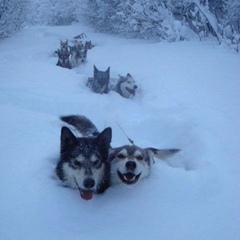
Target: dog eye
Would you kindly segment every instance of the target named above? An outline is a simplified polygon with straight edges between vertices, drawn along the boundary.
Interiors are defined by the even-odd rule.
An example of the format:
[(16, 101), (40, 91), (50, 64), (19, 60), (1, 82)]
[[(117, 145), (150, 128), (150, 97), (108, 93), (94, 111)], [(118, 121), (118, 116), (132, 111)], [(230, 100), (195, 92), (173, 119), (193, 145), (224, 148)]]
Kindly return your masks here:
[(135, 157), (137, 160), (143, 160), (143, 156), (141, 155), (139, 155)]
[(93, 166), (97, 167), (100, 166), (101, 162), (100, 160), (95, 160), (97, 161), (92, 162)]
[(80, 162), (76, 160), (74, 160), (73, 163), (74, 165), (80, 167), (81, 166), (81, 162)]
[(125, 155), (120, 153), (120, 154), (117, 155), (118, 158), (123, 159), (127, 157)]

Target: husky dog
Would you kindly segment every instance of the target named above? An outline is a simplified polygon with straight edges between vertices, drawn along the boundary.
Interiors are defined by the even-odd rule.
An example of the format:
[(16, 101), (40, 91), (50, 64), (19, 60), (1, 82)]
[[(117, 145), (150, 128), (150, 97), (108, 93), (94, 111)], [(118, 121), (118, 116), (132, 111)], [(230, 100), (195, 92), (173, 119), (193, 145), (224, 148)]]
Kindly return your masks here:
[(68, 40), (64, 41), (61, 40), (60, 43), (60, 50), (59, 50), (56, 52), (60, 51), (64, 54), (69, 53), (70, 52), (70, 48), (68, 44)]
[(82, 63), (86, 62), (87, 56), (87, 49), (85, 49), (84, 44), (83, 46), (82, 41), (74, 40), (74, 46), (70, 48), (71, 50), (71, 59), (72, 65), (76, 67), (77, 66), (81, 63)]
[[(146, 148), (141, 148), (135, 145), (127, 145), (116, 148), (110, 148), (109, 160), (111, 165), (111, 184), (123, 183), (129, 185), (137, 183), (139, 180), (149, 176), (151, 168), (153, 161), (153, 157), (164, 160), (165, 159), (180, 151), (179, 149), (158, 149), (150, 147)], [(80, 133), (85, 137), (92, 136), (98, 136), (99, 132), (95, 125), (87, 118), (82, 116), (71, 115), (73, 116), (62, 117), (61, 119), (65, 122), (77, 128)]]
[(127, 98), (132, 98), (134, 97), (136, 92), (137, 86), (135, 83), (135, 81), (132, 77), (131, 74), (128, 73), (127, 76), (123, 76), (119, 75), (119, 78), (116, 85), (111, 89), (114, 91), (115, 91), (121, 95), (122, 97)]
[(109, 88), (110, 72), (110, 67), (105, 71), (101, 71), (97, 69), (95, 65), (94, 66), (94, 74), (93, 78), (88, 78), (88, 80), (86, 84), (93, 92), (102, 94), (103, 93), (107, 93), (109, 92)]
[(94, 193), (103, 193), (110, 185), (110, 164), (108, 160), (109, 150), (112, 134), (111, 128), (107, 128), (95, 137), (77, 137), (72, 133), (70, 129), (64, 126), (61, 131), (61, 137), (60, 160), (56, 167), (56, 173), (59, 179), (63, 182), (65, 186), (78, 189), (82, 198), (86, 200), (90, 200)]
[(91, 41), (86, 41), (84, 46), (84, 50), (85, 49), (89, 50), (93, 48), (94, 46)]
[(69, 58), (70, 54), (70, 52), (63, 52), (60, 50), (58, 50), (57, 53), (58, 57), (58, 61), (56, 65), (58, 66), (62, 66), (61, 67), (70, 69), (72, 68), (71, 63)]

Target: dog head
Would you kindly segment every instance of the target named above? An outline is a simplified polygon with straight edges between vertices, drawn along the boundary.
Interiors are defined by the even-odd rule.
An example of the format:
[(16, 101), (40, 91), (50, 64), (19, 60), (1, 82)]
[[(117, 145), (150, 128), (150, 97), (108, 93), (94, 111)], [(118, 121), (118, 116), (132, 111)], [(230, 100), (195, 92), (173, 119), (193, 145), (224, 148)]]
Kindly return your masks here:
[(68, 40), (65, 41), (65, 42), (61, 40), (60, 45), (61, 51), (65, 52), (68, 51), (69, 46), (68, 45)]
[(110, 67), (105, 71), (101, 71), (97, 69), (95, 65), (94, 66), (94, 73), (92, 87), (93, 91), (97, 93), (108, 93), (108, 89), (110, 77)]
[[(106, 167), (109, 166), (108, 159), (110, 144), (112, 135), (111, 128), (107, 128), (100, 133), (97, 137), (88, 138), (86, 137), (78, 138), (66, 127), (62, 127), (61, 136), (61, 171), (57, 172), (61, 179), (63, 179), (70, 186), (74, 188), (78, 188), (80, 193), (81, 197), (86, 200), (90, 200), (93, 196), (93, 192), (97, 192), (101, 191), (99, 186), (110, 177), (106, 175)], [(62, 177), (60, 173), (63, 175)]]
[(134, 145), (127, 145), (117, 148), (111, 149), (109, 159), (111, 163), (112, 181), (114, 183), (123, 183), (129, 185), (137, 183), (141, 179), (146, 177), (150, 174), (150, 170), (153, 160), (153, 156), (160, 159), (164, 159), (181, 150), (177, 149), (165, 149), (145, 148), (143, 149)]
[(83, 49), (84, 47), (82, 41), (77, 39), (73, 39), (75, 40), (73, 41), (75, 50), (77, 50), (78, 51)]
[(117, 90), (122, 97), (127, 98), (132, 98), (134, 97), (136, 93), (137, 85), (136, 86), (135, 81), (129, 73), (128, 72), (127, 76), (123, 76), (119, 75), (119, 79), (117, 85)]
[(121, 183), (121, 182), (129, 185), (132, 184), (136, 183), (138, 180), (148, 176), (150, 172), (150, 168), (151, 160), (148, 154), (142, 149), (136, 146), (132, 145), (130, 146), (128, 145), (117, 148), (111, 149), (110, 156), (110, 160), (112, 168), (113, 183)]
[(83, 49), (77, 52), (77, 58), (80, 63), (82, 63), (86, 62), (87, 56), (87, 49)]
[(63, 52), (60, 50), (57, 52), (58, 56), (58, 61), (57, 65), (62, 67), (65, 68), (71, 68), (70, 65), (70, 59), (69, 61), (70, 52)]
[(91, 42), (92, 41), (86, 41), (85, 44), (84, 48), (88, 50), (92, 49), (94, 46)]

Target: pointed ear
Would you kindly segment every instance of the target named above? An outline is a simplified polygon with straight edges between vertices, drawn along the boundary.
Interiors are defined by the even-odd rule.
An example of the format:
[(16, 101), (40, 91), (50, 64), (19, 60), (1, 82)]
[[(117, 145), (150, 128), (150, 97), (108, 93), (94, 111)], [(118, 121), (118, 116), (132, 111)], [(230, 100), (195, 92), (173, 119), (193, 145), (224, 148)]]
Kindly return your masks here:
[(94, 64), (94, 71), (97, 71), (98, 70)]
[(110, 143), (112, 138), (112, 129), (109, 127), (108, 127), (99, 134), (94, 141), (97, 145), (104, 149), (108, 148), (110, 147)]
[(70, 129), (66, 127), (62, 127), (61, 132), (61, 144), (60, 149), (61, 153), (62, 153), (73, 147), (76, 143), (77, 142), (77, 138), (74, 135), (70, 130)]
[(110, 67), (108, 67), (108, 70), (107, 68), (106, 72), (109, 78), (110, 76)]
[(131, 74), (127, 73), (127, 77), (132, 78)]
[(182, 150), (178, 149), (161, 149), (151, 148), (147, 148), (145, 149), (150, 157), (155, 157), (159, 159), (164, 160), (179, 152), (180, 151)]

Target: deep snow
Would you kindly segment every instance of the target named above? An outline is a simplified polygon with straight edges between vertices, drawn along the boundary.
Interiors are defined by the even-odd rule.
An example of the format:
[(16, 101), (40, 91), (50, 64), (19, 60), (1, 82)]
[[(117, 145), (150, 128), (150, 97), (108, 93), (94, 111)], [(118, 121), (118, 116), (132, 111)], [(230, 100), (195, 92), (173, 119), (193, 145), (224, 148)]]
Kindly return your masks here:
[[(105, 34), (95, 33), (89, 28), (77, 24), (72, 26), (50, 27), (37, 27), (25, 29), (18, 34), (0, 43), (0, 70), (1, 74), (0, 97), (1, 124), (0, 191), (0, 240), (87, 239), (114, 239), (209, 240), (240, 240), (240, 167), (239, 160), (240, 138), (239, 130), (240, 102), (240, 56), (214, 42), (201, 42), (195, 41), (171, 43), (124, 39)], [(182, 148), (181, 152), (165, 162), (156, 159), (150, 177), (133, 186), (120, 185), (109, 188), (104, 195), (95, 195), (93, 199), (87, 202), (80, 198), (78, 191), (62, 187), (53, 177), (54, 168), (59, 156), (60, 130), (63, 124), (58, 117), (66, 114), (83, 114), (90, 118), (100, 130), (109, 125), (113, 130), (112, 145), (116, 147), (128, 143), (126, 138), (118, 126), (117, 122), (135, 143), (141, 147)], [(115, 92), (103, 95), (93, 93), (85, 86), (86, 78), (93, 75), (93, 63), (102, 71), (111, 66), (111, 77), (132, 73), (139, 87), (136, 97), (131, 100), (123, 98)], [(60, 39), (70, 39), (84, 31), (88, 37), (97, 46), (88, 52), (88, 63), (71, 70), (56, 67), (57, 58), (52, 54), (59, 46)]]

